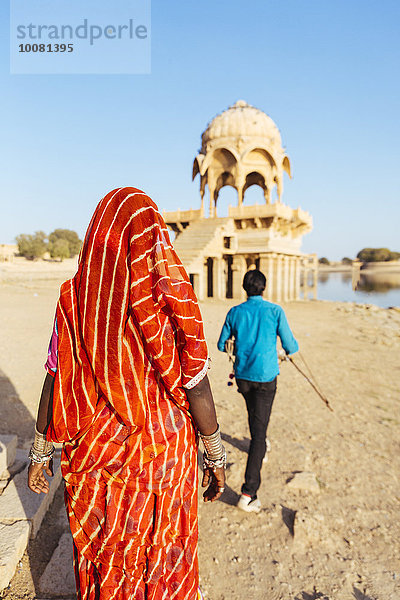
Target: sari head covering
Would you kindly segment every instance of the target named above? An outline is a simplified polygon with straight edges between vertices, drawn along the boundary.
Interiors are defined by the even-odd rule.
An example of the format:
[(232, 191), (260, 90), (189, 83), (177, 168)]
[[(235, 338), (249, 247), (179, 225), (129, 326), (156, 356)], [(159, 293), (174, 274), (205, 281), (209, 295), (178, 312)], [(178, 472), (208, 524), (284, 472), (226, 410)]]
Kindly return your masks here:
[(147, 416), (144, 396), (149, 393), (145, 370), (151, 369), (158, 384), (162, 385), (170, 398), (185, 412), (188, 408), (184, 388), (194, 387), (205, 375), (208, 368), (207, 350), (199, 307), (188, 277), (171, 244), (166, 226), (155, 204), (140, 190), (133, 188), (121, 188), (111, 192), (101, 200), (94, 213), (83, 244), (76, 276), (62, 284), (56, 314), (58, 333), (58, 362), (54, 388), (53, 417), (47, 435), (48, 439), (59, 442), (74, 440), (86, 432), (106, 404), (131, 431), (142, 429)]

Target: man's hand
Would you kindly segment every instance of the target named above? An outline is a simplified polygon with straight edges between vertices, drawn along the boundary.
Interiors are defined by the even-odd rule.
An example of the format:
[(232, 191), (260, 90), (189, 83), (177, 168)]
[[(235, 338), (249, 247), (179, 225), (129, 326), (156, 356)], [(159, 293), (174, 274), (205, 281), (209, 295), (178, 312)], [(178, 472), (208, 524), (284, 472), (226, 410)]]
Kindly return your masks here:
[(28, 487), (34, 492), (38, 494), (42, 492), (46, 494), (49, 492), (49, 483), (45, 476), (44, 477), (44, 472), (51, 477), (53, 476), (53, 459), (44, 463), (36, 463), (32, 462), (29, 468), (28, 473)]
[(202, 487), (208, 487), (203, 494), (204, 502), (212, 501), (211, 502), (218, 500), (221, 497), (225, 483), (225, 470), (222, 466), (214, 471), (209, 468), (205, 468), (203, 474)]
[(285, 350), (284, 349), (280, 349), (278, 352), (278, 359), (282, 362), (286, 360), (288, 356)]

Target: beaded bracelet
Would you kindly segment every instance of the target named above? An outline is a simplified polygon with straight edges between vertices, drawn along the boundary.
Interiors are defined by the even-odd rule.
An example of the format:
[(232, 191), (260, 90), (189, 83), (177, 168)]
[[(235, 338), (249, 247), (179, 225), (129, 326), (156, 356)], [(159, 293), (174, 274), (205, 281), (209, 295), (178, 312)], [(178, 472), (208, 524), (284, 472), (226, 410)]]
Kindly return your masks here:
[(222, 446), (223, 450), (223, 454), (222, 455), (219, 459), (215, 459), (213, 460), (208, 457), (206, 452), (203, 453), (203, 469), (209, 468), (210, 469), (214, 471), (219, 468), (226, 468), (227, 456), (224, 447)]
[(29, 452), (28, 456), (31, 461), (38, 464), (42, 464), (48, 462), (53, 457), (54, 453), (54, 447), (51, 448), (53, 449), (46, 454), (37, 453), (34, 448), (34, 446), (32, 446)]

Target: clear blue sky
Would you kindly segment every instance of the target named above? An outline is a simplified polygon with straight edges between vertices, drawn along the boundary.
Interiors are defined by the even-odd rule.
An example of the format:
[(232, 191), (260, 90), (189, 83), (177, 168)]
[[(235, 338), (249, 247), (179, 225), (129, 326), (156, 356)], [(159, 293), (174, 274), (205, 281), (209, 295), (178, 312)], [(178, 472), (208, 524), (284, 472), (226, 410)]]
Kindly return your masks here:
[[(6, 0), (0, 2), (0, 85), (1, 145), (0, 242), (12, 242), (16, 234), (63, 227), (74, 229), (83, 235), (97, 201), (110, 189), (127, 184), (142, 188), (164, 209), (199, 207), (198, 180), (191, 182), (192, 161), (200, 146), (200, 136), (211, 118), (241, 98), (268, 113), (278, 125), (293, 168), (293, 180), (286, 178), (283, 201), (291, 206), (300, 206), (314, 215), (314, 232), (304, 237), (303, 250), (334, 259), (351, 256), (364, 246), (385, 246), (400, 251), (399, 144), (399, 37), (400, 3), (396, 0), (247, 0), (205, 0), (201, 2), (171, 2), (152, 0), (152, 75), (57, 76), (9, 75), (9, 11)], [(221, 208), (236, 200), (234, 190), (227, 188), (221, 193)], [(261, 201), (261, 193), (251, 188), (248, 201)]]

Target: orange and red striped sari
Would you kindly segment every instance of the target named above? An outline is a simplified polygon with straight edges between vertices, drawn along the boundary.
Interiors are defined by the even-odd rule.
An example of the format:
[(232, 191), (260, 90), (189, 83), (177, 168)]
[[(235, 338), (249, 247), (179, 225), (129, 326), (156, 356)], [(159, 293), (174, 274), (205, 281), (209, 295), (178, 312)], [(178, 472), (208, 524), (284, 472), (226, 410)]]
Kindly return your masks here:
[(205, 375), (208, 367), (207, 350), (199, 307), (187, 275), (171, 245), (165, 224), (155, 204), (142, 192), (133, 187), (112, 191), (99, 203), (88, 229), (80, 257), (77, 274), (62, 285), (56, 315), (58, 334), (58, 359), (54, 390), (53, 415), (47, 435), (48, 439), (63, 443), (62, 463), (67, 509), (74, 542), (75, 568), (79, 598), (87, 600), (195, 600), (198, 596), (197, 539), (197, 437), (189, 412), (185, 389), (195, 386)]

